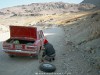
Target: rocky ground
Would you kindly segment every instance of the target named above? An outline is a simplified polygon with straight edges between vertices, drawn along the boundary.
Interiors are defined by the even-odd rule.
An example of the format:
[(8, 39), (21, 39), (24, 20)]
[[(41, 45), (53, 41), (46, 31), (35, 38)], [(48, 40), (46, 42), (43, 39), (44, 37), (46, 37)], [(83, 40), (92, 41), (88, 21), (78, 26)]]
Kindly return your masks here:
[[(83, 52), (82, 53), (79, 47), (78, 49), (74, 43), (70, 41), (65, 41), (70, 39), (68, 38), (64, 38), (66, 37), (63, 35), (68, 35), (66, 36), (70, 37), (70, 35), (65, 33), (62, 27), (52, 27), (54, 28), (45, 29), (44, 31), (45, 35), (51, 44), (53, 44), (54, 47), (56, 51), (56, 60), (52, 62), (50, 62), (56, 66), (56, 71), (53, 73), (46, 73), (39, 70), (39, 66), (41, 63), (40, 64), (38, 59), (36, 59), (28, 57), (19, 57), (11, 58), (6, 54), (2, 51), (2, 41), (7, 40), (5, 39), (9, 38), (9, 34), (8, 32), (1, 35), (0, 36), (0, 52), (1, 50), (0, 55), (0, 67), (3, 67), (1, 68), (0, 69), (0, 75), (33, 75), (31, 74), (36, 75), (51, 75), (51, 74), (54, 75), (99, 75), (99, 71), (93, 67), (91, 66), (90, 62), (87, 61)], [(3, 37), (4, 35), (5, 37), (5, 38)]]
[[(74, 55), (76, 50), (76, 55), (77, 55), (79, 51), (83, 57), (82, 61), (83, 60), (85, 59), (85, 63), (87, 61), (90, 66), (91, 66), (93, 67), (88, 70), (86, 70), (90, 72), (94, 69), (97, 69), (99, 74), (100, 70), (100, 24), (99, 26), (100, 22), (100, 13), (98, 12), (99, 13), (94, 13), (90, 15), (80, 18), (81, 19), (72, 23), (70, 23), (65, 26), (64, 25), (65, 37), (67, 45), (71, 45), (73, 49), (69, 50), (72, 52), (70, 53), (74, 53)], [(92, 74), (95, 75), (97, 74)]]

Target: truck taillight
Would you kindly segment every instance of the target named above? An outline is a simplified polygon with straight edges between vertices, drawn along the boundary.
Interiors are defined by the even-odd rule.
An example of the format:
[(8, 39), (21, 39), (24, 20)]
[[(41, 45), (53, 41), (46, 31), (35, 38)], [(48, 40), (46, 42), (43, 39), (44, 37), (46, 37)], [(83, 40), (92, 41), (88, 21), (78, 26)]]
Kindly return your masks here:
[(10, 44), (3, 44), (3, 48), (6, 49), (11, 48), (13, 46)]

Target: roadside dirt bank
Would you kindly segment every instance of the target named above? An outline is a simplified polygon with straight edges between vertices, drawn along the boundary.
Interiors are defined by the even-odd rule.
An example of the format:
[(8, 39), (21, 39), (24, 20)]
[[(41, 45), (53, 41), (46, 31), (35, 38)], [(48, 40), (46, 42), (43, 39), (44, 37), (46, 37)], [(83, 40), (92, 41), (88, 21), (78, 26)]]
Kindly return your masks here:
[[(87, 66), (90, 66), (90, 68), (89, 67), (86, 67), (86, 69), (84, 70), (85, 71), (87, 70), (87, 72), (88, 72), (87, 74), (77, 74), (77, 75), (89, 75), (88, 73), (91, 73), (90, 75), (99, 75), (100, 74), (100, 13), (98, 12), (85, 16), (79, 19), (80, 19), (69, 23), (69, 24), (67, 24), (63, 28), (65, 33), (65, 41), (66, 41), (66, 45), (68, 47), (69, 44), (70, 48), (73, 48), (68, 51), (71, 51), (70, 53), (73, 53), (74, 50), (74, 54), (70, 56), (73, 56), (74, 55), (75, 58), (75, 55), (74, 54), (76, 53), (76, 55), (82, 54), (80, 56), (77, 57), (81, 57), (82, 55), (83, 58), (82, 60), (84, 63), (87, 63)], [(86, 64), (84, 64), (85, 66), (82, 66), (83, 64), (82, 63), (80, 64), (82, 67), (85, 67), (86, 66)], [(78, 65), (79, 65), (79, 62), (78, 62)], [(92, 73), (93, 71), (94, 73)], [(78, 53), (80, 53), (78, 54)], [(67, 48), (68, 49), (68, 48)], [(78, 59), (79, 60), (79, 59)], [(84, 60), (84, 61), (83, 61)], [(83, 69), (83, 68), (82, 68)], [(97, 71), (97, 72), (96, 72)]]

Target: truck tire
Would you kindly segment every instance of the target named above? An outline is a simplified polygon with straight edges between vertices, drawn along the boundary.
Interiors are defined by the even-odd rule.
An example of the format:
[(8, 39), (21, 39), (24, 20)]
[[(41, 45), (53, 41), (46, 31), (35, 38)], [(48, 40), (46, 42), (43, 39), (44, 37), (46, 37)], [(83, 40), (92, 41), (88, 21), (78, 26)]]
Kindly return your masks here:
[(55, 72), (56, 68), (53, 64), (48, 63), (44, 63), (40, 65), (39, 68), (41, 71), (46, 72)]
[(9, 55), (9, 57), (11, 57), (12, 58), (16, 56), (12, 55)]

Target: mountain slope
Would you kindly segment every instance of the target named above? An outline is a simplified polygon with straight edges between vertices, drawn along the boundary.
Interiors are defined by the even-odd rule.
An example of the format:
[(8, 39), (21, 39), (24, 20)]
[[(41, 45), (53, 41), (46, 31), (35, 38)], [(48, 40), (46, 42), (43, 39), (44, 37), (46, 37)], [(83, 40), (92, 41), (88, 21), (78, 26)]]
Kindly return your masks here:
[(100, 0), (85, 0), (81, 2), (84, 3), (88, 3), (96, 5), (98, 7), (100, 7)]
[(88, 10), (94, 8), (95, 6), (91, 4), (83, 4), (85, 5), (79, 4), (72, 4), (60, 2), (51, 2), (49, 3), (33, 3), (28, 5), (24, 5), (12, 7), (7, 8), (3, 9), (0, 10), (0, 15), (9, 15), (13, 17), (14, 16), (36, 16), (40, 15), (38, 16), (43, 15), (50, 14), (54, 14), (59, 13), (57, 14), (62, 13), (73, 12), (77, 12), (83, 10)]
[(64, 28), (66, 36), (66, 41), (68, 45), (69, 42), (74, 44), (73, 45), (73, 46), (83, 53), (85, 58), (86, 58), (86, 59), (90, 64), (91, 65), (95, 67), (96, 69), (100, 70), (100, 11), (93, 13), (88, 15), (81, 18), (80, 19), (80, 20), (74, 22), (69, 24), (69, 25), (67, 24)]

